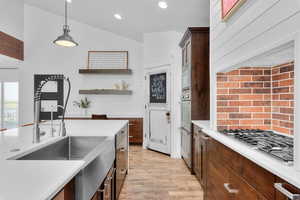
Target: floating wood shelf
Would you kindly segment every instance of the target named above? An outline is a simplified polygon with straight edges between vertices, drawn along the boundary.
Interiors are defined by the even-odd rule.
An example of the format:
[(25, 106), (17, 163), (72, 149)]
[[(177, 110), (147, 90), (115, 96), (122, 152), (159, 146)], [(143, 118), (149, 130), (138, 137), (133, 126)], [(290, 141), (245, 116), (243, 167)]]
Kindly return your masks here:
[(79, 69), (79, 73), (82, 74), (113, 74), (128, 75), (132, 74), (132, 70), (130, 69)]
[(79, 90), (79, 94), (94, 95), (92, 94), (97, 95), (131, 95), (132, 93), (132, 91), (130, 90), (123, 90), (107, 89), (94, 89), (90, 90)]

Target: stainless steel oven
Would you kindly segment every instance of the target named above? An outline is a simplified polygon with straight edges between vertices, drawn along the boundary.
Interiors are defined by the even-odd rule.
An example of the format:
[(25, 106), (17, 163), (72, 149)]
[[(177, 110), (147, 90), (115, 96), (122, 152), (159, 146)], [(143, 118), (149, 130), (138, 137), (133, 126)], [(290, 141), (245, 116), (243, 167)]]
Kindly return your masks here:
[(191, 70), (190, 66), (185, 66), (184, 68), (183, 66), (182, 75), (182, 88), (183, 90), (190, 89), (191, 83)]
[(181, 107), (181, 119), (182, 125), (181, 123), (182, 128), (183, 128), (188, 131), (191, 131), (191, 105), (190, 90), (185, 90), (182, 92)]
[(191, 100), (190, 91), (189, 89), (185, 89), (182, 91), (181, 106), (181, 153), (182, 157), (186, 163), (189, 168), (191, 168), (191, 164), (192, 156), (191, 158), (192, 144), (191, 125)]

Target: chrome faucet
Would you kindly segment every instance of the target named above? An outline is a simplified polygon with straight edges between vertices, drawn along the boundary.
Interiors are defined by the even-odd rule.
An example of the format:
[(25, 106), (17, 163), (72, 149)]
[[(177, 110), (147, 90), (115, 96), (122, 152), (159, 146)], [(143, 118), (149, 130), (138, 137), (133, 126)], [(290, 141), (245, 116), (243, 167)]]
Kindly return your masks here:
[(63, 108), (62, 121), (62, 131), (61, 136), (66, 136), (66, 131), (64, 119), (65, 119), (65, 113), (69, 98), (71, 89), (71, 84), (69, 79), (62, 75), (53, 75), (43, 80), (38, 87), (36, 93), (35, 92), (34, 103), (35, 107), (34, 112), (34, 126), (33, 139), (33, 143), (39, 143), (40, 141), (41, 132), (40, 129), (40, 120), (41, 100), (41, 94), (42, 89), (47, 82), (51, 81), (64, 80), (68, 82), (68, 92), (67, 97), (65, 103), (65, 105), (63, 106), (58, 105), (58, 107)]

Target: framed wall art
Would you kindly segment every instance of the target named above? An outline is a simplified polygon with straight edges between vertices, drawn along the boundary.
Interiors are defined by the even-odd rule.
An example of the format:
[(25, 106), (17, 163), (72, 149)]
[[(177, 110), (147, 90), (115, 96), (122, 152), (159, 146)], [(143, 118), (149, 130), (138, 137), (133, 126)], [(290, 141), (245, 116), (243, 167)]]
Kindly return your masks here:
[(236, 11), (236, 10), (242, 6), (242, 4), (246, 2), (246, 0), (221, 0), (222, 12), (221, 10), (222, 14), (222, 19), (223, 21), (227, 21)]

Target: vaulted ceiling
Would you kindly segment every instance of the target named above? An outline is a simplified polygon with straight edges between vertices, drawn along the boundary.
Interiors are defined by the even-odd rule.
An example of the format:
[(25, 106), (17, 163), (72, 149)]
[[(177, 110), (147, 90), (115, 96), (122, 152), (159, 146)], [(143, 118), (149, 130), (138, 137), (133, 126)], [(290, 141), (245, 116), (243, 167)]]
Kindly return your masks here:
[[(168, 8), (164, 10), (158, 7), (158, 0), (72, 0), (72, 2), (69, 6), (69, 14), (71, 18), (80, 22), (127, 37), (139, 41), (143, 41), (143, 33), (167, 31), (171, 30), (184, 31), (189, 26), (209, 26), (209, 0), (167, 0)], [(24, 0), (26, 4), (32, 5), (59, 15), (63, 15), (64, 11), (64, 0)], [(116, 13), (123, 15), (123, 20), (117, 20), (112, 16)]]

